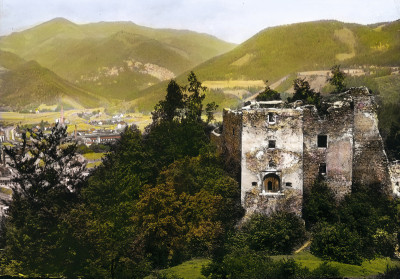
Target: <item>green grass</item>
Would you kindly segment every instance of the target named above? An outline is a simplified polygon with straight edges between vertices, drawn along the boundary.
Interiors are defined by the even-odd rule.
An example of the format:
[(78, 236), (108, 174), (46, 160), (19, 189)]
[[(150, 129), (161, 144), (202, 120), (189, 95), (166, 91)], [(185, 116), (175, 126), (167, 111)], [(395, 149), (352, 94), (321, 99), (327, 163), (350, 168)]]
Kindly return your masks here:
[[(210, 263), (210, 260), (202, 258), (198, 259), (193, 259), (185, 262), (177, 266), (172, 267), (161, 271), (162, 272), (168, 273), (172, 273), (185, 279), (203, 279), (207, 278), (205, 277), (201, 274), (201, 271), (202, 267)], [(151, 279), (155, 277), (151, 276), (146, 277), (146, 279)]]
[[(343, 277), (363, 277), (385, 273), (387, 266), (391, 267), (400, 266), (400, 261), (387, 258), (379, 258), (369, 261), (364, 261), (361, 266), (352, 265), (335, 262), (329, 262), (331, 266), (337, 268)], [(204, 259), (200, 258), (187, 261), (177, 266), (160, 271), (167, 273), (172, 273), (186, 279), (202, 279), (206, 277), (201, 275), (201, 268), (211, 262), (209, 259)], [(307, 268), (313, 270), (323, 263), (324, 261), (307, 251), (303, 251), (294, 255), (286, 255), (272, 256), (273, 260), (278, 260), (292, 258), (298, 263)], [(152, 279), (152, 276), (148, 276), (147, 279)]]
[(101, 160), (102, 158), (105, 154), (106, 153), (96, 153), (92, 152), (94, 153), (87, 153), (82, 155), (86, 158), (86, 159), (90, 161)]
[[(400, 266), (400, 261), (387, 258), (379, 258), (369, 261), (364, 261), (361, 266), (347, 264), (336, 262), (329, 262), (331, 266), (335, 267), (340, 271), (341, 276), (348, 277), (363, 277), (365, 276), (376, 275), (380, 273), (385, 273), (387, 266)], [(316, 268), (325, 261), (313, 255), (310, 252), (304, 251), (298, 254), (294, 255), (289, 255), (275, 256), (271, 257), (276, 260), (287, 258), (292, 258), (298, 263), (305, 267), (310, 268), (308, 269), (312, 270)]]
[(102, 164), (102, 163), (101, 161), (97, 161), (97, 162), (88, 163), (86, 166), (87, 169), (95, 168), (96, 167)]

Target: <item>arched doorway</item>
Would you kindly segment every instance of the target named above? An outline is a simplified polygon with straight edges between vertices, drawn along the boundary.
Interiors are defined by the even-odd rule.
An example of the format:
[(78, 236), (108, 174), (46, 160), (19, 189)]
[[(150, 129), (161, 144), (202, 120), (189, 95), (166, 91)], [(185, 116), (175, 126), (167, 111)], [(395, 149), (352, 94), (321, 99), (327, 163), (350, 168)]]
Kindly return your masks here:
[(280, 180), (279, 176), (273, 173), (271, 173), (266, 175), (265, 174), (263, 181), (263, 188), (262, 190), (266, 192), (278, 192), (280, 189)]

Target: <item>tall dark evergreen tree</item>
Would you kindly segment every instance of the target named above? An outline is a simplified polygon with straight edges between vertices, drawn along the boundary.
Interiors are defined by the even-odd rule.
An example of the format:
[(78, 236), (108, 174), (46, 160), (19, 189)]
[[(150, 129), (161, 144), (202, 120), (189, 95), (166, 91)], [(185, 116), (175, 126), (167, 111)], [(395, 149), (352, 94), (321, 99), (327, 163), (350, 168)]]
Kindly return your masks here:
[(294, 95), (290, 98), (288, 98), (288, 101), (291, 102), (298, 100), (301, 100), (306, 103), (314, 105), (318, 108), (320, 107), (321, 103), (321, 98), (320, 94), (314, 91), (310, 86), (309, 82), (304, 79), (298, 78), (293, 81), (294, 91), (295, 91)]
[(265, 83), (265, 89), (257, 95), (256, 100), (259, 101), (266, 101), (281, 100), (280, 94), (276, 91), (270, 88), (267, 84), (268, 84), (268, 80), (266, 80)]
[(188, 77), (188, 80), (189, 84), (186, 89), (191, 94), (187, 97), (186, 101), (187, 115), (187, 120), (195, 120), (200, 122), (201, 120), (201, 115), (203, 110), (203, 106), (202, 103), (205, 98), (205, 96), (204, 92), (207, 88), (203, 86), (201, 82), (197, 80), (197, 78), (194, 72), (191, 72)]
[(79, 200), (80, 189), (85, 182), (83, 171), (85, 166), (76, 154), (76, 144), (66, 142), (66, 128), (58, 125), (52, 129), (51, 134), (45, 134), (41, 131), (35, 132), (30, 130), (22, 135), (23, 142), (13, 147), (5, 147), (5, 153), (12, 159), (10, 164), (15, 174), (12, 200), (8, 203), (9, 207), (5, 221), (6, 235), (6, 243), (4, 254), (6, 260), (12, 261), (19, 266), (19, 272), (32, 275), (48, 275), (65, 274), (70, 267), (80, 265), (80, 256), (74, 253), (76, 242), (71, 239), (69, 232), (62, 230), (63, 224), (68, 223), (68, 215), (70, 211)]
[(346, 86), (345, 81), (346, 75), (340, 68), (340, 65), (334, 65), (331, 69), (331, 75), (333, 75), (326, 80), (332, 85), (335, 86), (335, 91), (333, 91), (337, 93), (342, 92), (346, 89)]
[(167, 94), (164, 100), (160, 101), (155, 107), (155, 109), (152, 113), (153, 117), (153, 121), (165, 120), (166, 121), (172, 121), (176, 117), (180, 116), (182, 110), (184, 106), (184, 96), (181, 87), (177, 84), (175, 80), (171, 80), (168, 85), (167, 90)]

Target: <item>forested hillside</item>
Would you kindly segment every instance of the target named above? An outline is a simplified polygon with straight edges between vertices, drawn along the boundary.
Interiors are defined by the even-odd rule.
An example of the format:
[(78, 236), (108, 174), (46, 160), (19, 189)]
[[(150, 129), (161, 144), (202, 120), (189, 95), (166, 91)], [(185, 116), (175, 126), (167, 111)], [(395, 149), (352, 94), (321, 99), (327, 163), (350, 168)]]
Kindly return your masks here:
[(103, 22), (79, 25), (62, 18), (57, 18), (50, 21), (24, 31), (0, 38), (0, 49), (15, 53), (27, 60), (34, 60), (71, 82), (101, 96), (111, 99), (132, 99), (137, 97), (139, 91), (163, 80), (168, 80), (210, 58), (216, 56), (232, 49), (234, 45), (220, 40), (212, 36), (184, 30), (162, 29), (154, 29), (140, 26), (130, 22)]

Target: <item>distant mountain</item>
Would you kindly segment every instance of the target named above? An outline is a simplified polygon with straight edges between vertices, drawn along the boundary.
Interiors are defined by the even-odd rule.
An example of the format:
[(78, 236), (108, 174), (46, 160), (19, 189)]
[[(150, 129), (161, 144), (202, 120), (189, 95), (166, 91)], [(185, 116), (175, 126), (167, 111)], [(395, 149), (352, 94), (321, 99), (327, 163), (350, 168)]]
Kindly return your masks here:
[[(278, 90), (285, 90), (289, 88), (299, 72), (310, 71), (328, 72), (333, 65), (340, 64), (342, 68), (351, 68), (368, 67), (372, 69), (377, 66), (400, 66), (400, 21), (367, 25), (352, 24), (335, 21), (315, 21), (274, 27), (265, 29), (227, 53), (213, 58), (193, 68), (200, 81), (218, 81), (222, 84), (238, 80), (243, 81), (268, 80), (272, 83), (279, 84), (283, 83)], [(144, 90), (141, 94), (144, 97), (132, 103), (142, 108), (150, 110), (156, 101), (165, 95), (166, 84), (160, 84)], [(176, 78), (179, 83), (186, 83), (187, 72)], [(217, 89), (222, 95), (226, 90), (222, 87)], [(211, 90), (208, 94), (215, 95), (215, 90)], [(237, 98), (236, 105), (244, 99)], [(232, 95), (225, 94), (226, 99)], [(390, 80), (399, 80), (394, 77)], [(320, 78), (326, 82), (326, 78)], [(381, 91), (386, 89), (382, 86)]]
[(31, 61), (27, 62), (16, 55), (5, 51), (0, 51), (0, 108), (5, 109), (10, 108), (20, 110), (37, 108), (41, 104), (53, 105), (62, 103), (67, 107), (81, 108), (86, 107), (95, 107), (107, 101), (77, 87), (61, 78), (51, 71), (41, 66), (35, 61)]
[(12, 52), (27, 60), (33, 60), (71, 82), (84, 88), (107, 98), (128, 99), (135, 98), (139, 91), (157, 83), (174, 77), (213, 57), (221, 54), (232, 49), (235, 45), (220, 40), (212, 36), (184, 30), (162, 29), (154, 29), (140, 26), (130, 22), (103, 22), (79, 25), (62, 18), (57, 18), (30, 29), (0, 38), (0, 49)]
[(230, 52), (210, 60), (194, 69), (200, 78), (216, 80), (221, 79), (267, 79), (273, 81), (293, 72), (329, 69), (336, 64), (340, 64), (345, 67), (369, 65), (384, 66), (398, 66), (400, 62), (400, 21), (367, 26), (356, 24), (351, 24), (334, 21), (316, 21), (269, 28), (260, 32)]
[[(124, 100), (126, 105), (139, 110), (151, 111), (156, 102), (164, 97), (168, 80), (175, 77), (180, 84), (185, 84), (188, 71), (193, 70), (201, 81), (216, 81), (216, 85), (207, 92), (207, 100), (218, 102), (222, 106), (234, 106), (258, 90), (262, 81), (267, 79), (272, 83), (279, 84), (278, 90), (285, 91), (291, 86), (291, 82), (300, 72), (311, 71), (327, 72), (334, 64), (340, 64), (342, 68), (368, 68), (367, 75), (375, 72), (374, 80), (367, 80), (376, 88), (388, 95), (394, 96), (400, 75), (378, 79), (383, 75), (373, 71), (374, 67), (391, 67), (400, 66), (400, 21), (367, 25), (353, 24), (334, 21), (320, 21), (301, 23), (268, 28), (260, 32), (239, 46), (235, 46), (208, 35), (187, 31), (167, 29), (155, 29), (139, 26), (130, 22), (104, 22), (80, 25), (75, 24), (65, 19), (58, 18), (30, 29), (0, 38), (0, 49), (11, 51), (28, 60), (34, 60), (69, 81), (70, 86), (76, 86), (109, 100), (113, 99)], [(319, 86), (323, 87), (327, 79), (322, 76), (319, 80)], [(353, 80), (351, 84), (366, 83), (362, 80)], [(230, 82), (229, 89), (222, 88)]]

